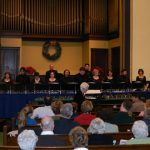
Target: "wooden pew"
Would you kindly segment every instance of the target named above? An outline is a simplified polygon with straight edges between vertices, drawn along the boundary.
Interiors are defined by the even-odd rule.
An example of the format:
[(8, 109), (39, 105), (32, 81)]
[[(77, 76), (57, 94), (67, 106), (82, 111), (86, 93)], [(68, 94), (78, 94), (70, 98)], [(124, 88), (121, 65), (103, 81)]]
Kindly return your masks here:
[[(91, 150), (135, 150), (133, 149), (140, 150), (149, 150), (150, 148), (150, 144), (143, 144), (139, 145), (125, 145), (109, 146), (104, 145), (100, 146), (89, 146), (88, 149)], [(74, 149), (70, 146), (65, 146), (67, 147), (36, 147), (35, 150), (72, 150)], [(0, 146), (0, 150), (20, 150), (18, 146)]]
[[(116, 140), (117, 145), (119, 143), (121, 139), (125, 139), (127, 140), (133, 137), (133, 134), (130, 132), (121, 132), (117, 133), (106, 133), (104, 134), (112, 136), (114, 140)], [(16, 146), (17, 144), (17, 137), (10, 137), (7, 133), (7, 126), (4, 126), (3, 131), (3, 145)], [(69, 142), (70, 144), (69, 140), (69, 136), (67, 135), (55, 135), (57, 136), (61, 136), (61, 138), (65, 140), (68, 145), (70, 145)]]
[(130, 132), (132, 127), (133, 123), (130, 123), (126, 124), (118, 124), (119, 132)]

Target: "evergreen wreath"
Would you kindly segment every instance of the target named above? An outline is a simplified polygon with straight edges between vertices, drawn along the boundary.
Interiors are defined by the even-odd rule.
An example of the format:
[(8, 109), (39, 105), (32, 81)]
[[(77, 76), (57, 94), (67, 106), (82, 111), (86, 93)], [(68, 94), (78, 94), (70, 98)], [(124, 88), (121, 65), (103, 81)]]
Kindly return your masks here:
[[(58, 59), (61, 55), (61, 47), (59, 43), (54, 41), (50, 42), (46, 42), (43, 44), (43, 48), (42, 53), (45, 58), (49, 60), (52, 60), (53, 61)], [(53, 47), (56, 49), (56, 53), (55, 53), (52, 55), (51, 55), (48, 53), (50, 48)]]

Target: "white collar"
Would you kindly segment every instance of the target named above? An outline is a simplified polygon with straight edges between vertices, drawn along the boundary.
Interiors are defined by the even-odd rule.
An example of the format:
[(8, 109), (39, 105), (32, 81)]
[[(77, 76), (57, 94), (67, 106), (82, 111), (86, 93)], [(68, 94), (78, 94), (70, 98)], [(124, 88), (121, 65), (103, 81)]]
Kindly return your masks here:
[(43, 131), (42, 130), (41, 135), (54, 135), (54, 132), (52, 131)]
[(88, 150), (88, 149), (84, 147), (80, 147), (78, 148), (74, 148), (74, 150)]

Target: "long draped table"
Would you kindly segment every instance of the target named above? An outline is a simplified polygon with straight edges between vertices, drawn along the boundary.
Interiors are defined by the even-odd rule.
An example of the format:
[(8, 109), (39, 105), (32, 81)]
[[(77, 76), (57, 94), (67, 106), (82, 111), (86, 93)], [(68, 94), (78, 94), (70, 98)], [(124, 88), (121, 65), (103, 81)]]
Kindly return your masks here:
[[(59, 97), (64, 97), (65, 99), (65, 94), (60, 94), (56, 93), (58, 94), (42, 93), (13, 93), (9, 94), (3, 93), (4, 94), (0, 94), (0, 118), (9, 118), (17, 116), (17, 113), (27, 104), (33, 101), (37, 98), (47, 96), (57, 97), (61, 98)], [(70, 97), (74, 95), (73, 94), (69, 94)], [(68, 98), (66, 95), (66, 99)]]
[[(1, 93), (0, 96), (0, 118), (9, 118), (17, 116), (17, 114), (25, 105), (39, 97), (50, 96), (54, 97), (54, 96), (59, 98), (62, 97), (67, 99), (67, 96), (73, 97), (74, 95), (74, 93), (67, 94), (65, 93), (57, 93), (53, 94), (49, 93), (6, 93)], [(126, 97), (120, 97), (120, 95), (126, 95), (132, 93), (129, 91), (122, 92), (120, 91), (114, 91), (116, 92), (102, 93), (102, 95), (105, 95), (103, 99), (103, 96), (102, 96), (92, 101), (97, 105), (100, 104), (118, 104), (122, 102)], [(146, 99), (150, 98), (150, 91), (142, 91), (138, 92), (144, 99)], [(118, 98), (117, 96), (118, 94)], [(133, 94), (133, 91), (132, 92)]]

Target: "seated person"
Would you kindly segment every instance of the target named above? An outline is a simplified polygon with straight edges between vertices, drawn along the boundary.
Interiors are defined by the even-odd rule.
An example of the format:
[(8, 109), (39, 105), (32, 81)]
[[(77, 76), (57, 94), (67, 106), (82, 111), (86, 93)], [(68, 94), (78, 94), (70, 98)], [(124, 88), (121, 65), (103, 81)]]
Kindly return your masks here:
[(73, 119), (79, 115), (78, 110), (78, 104), (75, 102), (70, 103), (72, 104), (73, 108), (73, 114), (71, 118)]
[(21, 150), (35, 150), (37, 139), (38, 141), (38, 137), (37, 136), (33, 130), (24, 130), (23, 132), (18, 135), (17, 141), (19, 146)]
[(134, 120), (130, 115), (130, 110), (132, 106), (132, 102), (129, 100), (124, 100), (120, 107), (120, 111), (116, 113), (112, 119), (112, 123), (117, 124), (117, 125), (120, 124), (124, 124), (133, 123), (134, 121)]
[(16, 78), (16, 82), (23, 84), (29, 84), (30, 82), (29, 76), (27, 75), (26, 74), (26, 69), (23, 67), (21, 67), (19, 73)]
[(150, 108), (150, 99), (147, 99), (145, 103), (145, 106), (144, 111), (141, 111), (138, 116), (140, 117), (144, 117), (145, 112), (147, 108)]
[(93, 105), (91, 101), (87, 100), (83, 101), (83, 103), (81, 105), (81, 109), (82, 113), (76, 117), (75, 116), (74, 121), (80, 124), (81, 125), (89, 125), (90, 123), (96, 116), (91, 114), (91, 112), (93, 109)]
[(88, 135), (85, 129), (81, 127), (79, 127), (79, 126), (74, 128), (70, 131), (69, 136), (69, 138), (71, 143), (74, 148), (74, 150), (89, 150), (86, 148), (88, 145)]
[(11, 83), (9, 84), (13, 83), (12, 76), (11, 78), (11, 73), (9, 72), (5, 72), (4, 76), (2, 80), (3, 83)]
[(54, 116), (55, 115), (51, 107), (52, 98), (50, 97), (44, 97), (44, 104), (45, 106), (35, 108), (33, 111), (33, 113), (31, 117), (31, 118), (35, 119), (33, 118), (42, 118), (46, 116)]
[(150, 142), (150, 138), (148, 137), (149, 133), (148, 131), (148, 127), (144, 121), (140, 120), (136, 121), (135, 121), (132, 127), (132, 132), (134, 136), (135, 137), (131, 139), (126, 142), (126, 144), (149, 144)]
[(71, 103), (66, 103), (62, 105), (60, 109), (60, 113), (61, 113), (60, 119), (56, 120), (55, 121), (55, 125), (54, 132), (57, 134), (68, 134), (71, 129), (79, 125), (77, 124), (79, 123), (77, 123), (73, 121), (72, 120), (71, 118), (73, 114), (73, 108)]
[(118, 125), (114, 124), (111, 123), (114, 113), (112, 109), (108, 108), (105, 108), (101, 110), (102, 111), (97, 112), (97, 117), (101, 118), (104, 122), (105, 124), (105, 133), (118, 133), (119, 131)]
[(37, 124), (36, 120), (35, 120), (32, 118), (31, 118), (33, 111), (33, 107), (31, 105), (27, 105), (19, 112), (18, 117), (18, 118), (17, 122), (19, 130), (20, 128), (25, 126), (26, 125), (36, 125)]
[(66, 146), (67, 144), (67, 142), (59, 136), (56, 135), (55, 137), (53, 130), (54, 130), (54, 122), (52, 118), (47, 116), (46, 117), (42, 118), (41, 122), (41, 126), (42, 130), (41, 134), (38, 139), (37, 146), (42, 146), (46, 147), (51, 146)]
[(63, 104), (63, 102), (59, 100), (55, 100), (57, 101), (53, 101), (51, 104), (51, 107), (53, 111), (56, 116), (60, 116), (61, 114), (60, 113), (60, 109)]
[(17, 118), (16, 125), (18, 126), (18, 130), (14, 130), (8, 133), (8, 135), (12, 136), (16, 136), (18, 133), (19, 131), (19, 134), (24, 130), (26, 125), (36, 125), (37, 124), (36, 120), (32, 119), (31, 116), (33, 111), (33, 107), (31, 105), (27, 105), (23, 108), (22, 108), (18, 115), (18, 120)]
[(141, 113), (139, 112), (144, 111), (145, 107), (145, 103), (140, 99), (140, 95), (139, 94), (141, 93), (133, 93), (131, 99), (133, 104), (132, 105), (131, 112), (138, 112)]
[(105, 133), (106, 129), (105, 131), (105, 124), (103, 120), (99, 118), (96, 118), (92, 120), (87, 130), (88, 133), (90, 133), (89, 136), (89, 145), (113, 145), (113, 138), (110, 136), (102, 134)]
[(136, 81), (139, 81), (143, 83), (144, 85), (146, 82), (146, 76), (144, 74), (144, 70), (143, 69), (139, 69), (138, 72), (138, 76), (136, 77)]

